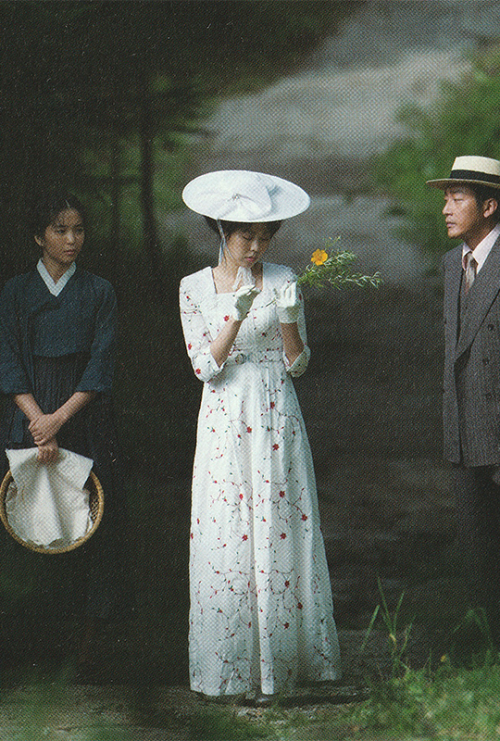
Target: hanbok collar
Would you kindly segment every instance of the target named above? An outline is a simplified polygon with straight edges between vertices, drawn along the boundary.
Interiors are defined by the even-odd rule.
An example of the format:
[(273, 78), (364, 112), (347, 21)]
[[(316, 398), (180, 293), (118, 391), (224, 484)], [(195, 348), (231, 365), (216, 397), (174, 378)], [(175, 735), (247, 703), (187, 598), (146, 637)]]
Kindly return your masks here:
[(43, 263), (42, 259), (40, 259), (37, 265), (37, 269), (46, 286), (51, 294), (55, 296), (59, 295), (75, 272), (76, 270), (76, 264), (73, 262), (69, 268), (56, 283), (53, 279)]

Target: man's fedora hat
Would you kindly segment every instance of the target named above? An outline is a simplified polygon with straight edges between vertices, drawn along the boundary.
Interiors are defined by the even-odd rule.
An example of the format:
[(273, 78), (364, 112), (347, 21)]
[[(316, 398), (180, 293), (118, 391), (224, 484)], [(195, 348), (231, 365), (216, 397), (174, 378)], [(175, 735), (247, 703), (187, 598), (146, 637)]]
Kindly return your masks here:
[(426, 183), (434, 188), (445, 189), (459, 183), (487, 186), (494, 188), (500, 189), (500, 161), (491, 158), (476, 156), (463, 156), (455, 158), (449, 178), (445, 179), (430, 180)]
[(242, 170), (226, 170), (207, 173), (197, 177), (186, 185), (182, 194), (183, 201), (191, 210), (214, 219), (244, 223), (278, 221), (292, 217), (306, 210), (311, 202), (308, 194), (300, 187), (279, 177), (257, 172)]

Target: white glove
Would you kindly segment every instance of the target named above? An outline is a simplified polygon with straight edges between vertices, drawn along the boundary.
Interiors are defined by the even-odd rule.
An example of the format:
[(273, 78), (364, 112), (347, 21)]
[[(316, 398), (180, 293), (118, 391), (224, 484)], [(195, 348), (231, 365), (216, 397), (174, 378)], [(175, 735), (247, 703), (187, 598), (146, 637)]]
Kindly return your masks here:
[(274, 289), (275, 297), (275, 301), (278, 317), (281, 324), (289, 324), (297, 322), (299, 315), (301, 302), (297, 290), (297, 283), (294, 281), (279, 289)]
[(246, 285), (248, 286), (243, 286), (236, 291), (234, 298), (234, 303), (232, 312), (232, 316), (238, 321), (244, 320), (250, 310), (251, 307), (255, 298), (260, 292), (260, 290), (254, 286)]

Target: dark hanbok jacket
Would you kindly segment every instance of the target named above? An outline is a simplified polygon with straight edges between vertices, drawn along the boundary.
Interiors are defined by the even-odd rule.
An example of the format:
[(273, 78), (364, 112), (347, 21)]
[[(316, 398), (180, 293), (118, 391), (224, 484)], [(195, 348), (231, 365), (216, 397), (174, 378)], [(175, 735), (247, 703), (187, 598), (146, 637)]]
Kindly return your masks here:
[[(0, 297), (0, 392), (9, 396), (22, 393), (33, 393), (35, 385), (33, 360), (34, 356), (57, 357), (79, 353), (88, 353), (88, 361), (75, 391), (92, 391), (102, 394), (111, 394), (116, 330), (116, 297), (110, 282), (78, 268), (58, 297), (51, 295), (37, 269), (29, 273), (17, 276), (6, 284)], [(16, 408), (9, 433), (10, 442), (20, 443), (23, 435), (22, 412)]]

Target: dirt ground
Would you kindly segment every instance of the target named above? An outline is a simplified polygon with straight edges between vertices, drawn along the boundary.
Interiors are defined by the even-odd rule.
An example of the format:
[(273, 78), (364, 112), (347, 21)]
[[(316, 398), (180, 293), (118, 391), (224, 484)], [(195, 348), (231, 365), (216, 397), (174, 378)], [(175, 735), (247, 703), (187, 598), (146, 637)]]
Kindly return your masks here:
[[(59, 741), (63, 739), (71, 741), (204, 741), (204, 736), (197, 735), (200, 719), (205, 720), (218, 707), (191, 692), (186, 685), (148, 685), (104, 683), (85, 684), (70, 679), (69, 675), (61, 675), (32, 683), (18, 683), (3, 690), (0, 706), (0, 738), (4, 741)], [(229, 709), (234, 718), (248, 720), (257, 724), (264, 720), (279, 732), (280, 724), (293, 723), (293, 738), (317, 740), (324, 738), (322, 728), (338, 718), (346, 704), (361, 702), (368, 695), (367, 678), (387, 674), (391, 661), (387, 635), (378, 629), (372, 633), (365, 648), (361, 651), (366, 632), (358, 630), (340, 630), (339, 635), (346, 674), (338, 685), (299, 687), (295, 692), (280, 699), (278, 712), (256, 708), (249, 700), (236, 703)], [(414, 667), (423, 665), (428, 659), (426, 638), (416, 634), (410, 642), (407, 659)]]

